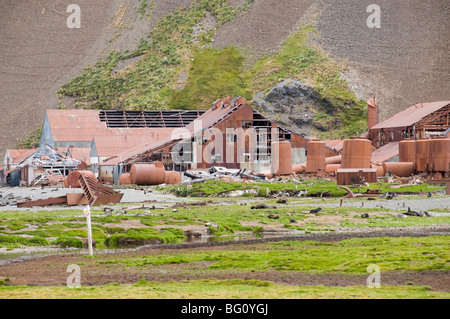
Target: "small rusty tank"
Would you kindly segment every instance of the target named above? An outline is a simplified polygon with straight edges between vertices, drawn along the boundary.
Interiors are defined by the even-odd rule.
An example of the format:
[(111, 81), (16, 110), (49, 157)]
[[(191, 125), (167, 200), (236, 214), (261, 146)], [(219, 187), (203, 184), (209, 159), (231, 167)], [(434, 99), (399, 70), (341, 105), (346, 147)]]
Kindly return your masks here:
[(165, 174), (165, 178), (164, 183), (170, 185), (175, 185), (181, 182), (181, 175), (179, 172), (175, 171), (166, 171)]
[(326, 143), (322, 141), (308, 141), (307, 144), (307, 154), (306, 173), (310, 173), (317, 172), (320, 170), (324, 170), (326, 164), (325, 160), (326, 154)]
[(275, 175), (288, 175), (292, 174), (292, 161), (291, 146), (291, 142), (285, 139), (277, 141), (272, 142), (272, 167), (271, 172)]
[(162, 162), (153, 162), (155, 163), (143, 164), (132, 164), (130, 171), (130, 178), (131, 184), (140, 185), (156, 185), (164, 183), (165, 173), (165, 169)]
[(120, 185), (130, 185), (131, 183), (131, 178), (130, 173), (124, 173), (120, 175), (119, 182)]

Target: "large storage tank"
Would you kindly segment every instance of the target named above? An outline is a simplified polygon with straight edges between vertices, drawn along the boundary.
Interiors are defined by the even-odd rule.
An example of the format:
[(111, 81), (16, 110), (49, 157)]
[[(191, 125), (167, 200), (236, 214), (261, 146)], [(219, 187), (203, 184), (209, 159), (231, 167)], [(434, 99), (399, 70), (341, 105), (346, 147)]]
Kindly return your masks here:
[(371, 141), (364, 139), (351, 139), (347, 140), (344, 140), (341, 167), (345, 169), (350, 168), (371, 168), (370, 159), (371, 161)]
[(322, 141), (308, 141), (307, 144), (307, 156), (306, 171), (307, 173), (316, 172), (320, 170), (324, 170), (326, 164), (325, 160), (326, 154), (326, 143)]
[(276, 141), (272, 142), (272, 167), (271, 172), (275, 175), (288, 175), (292, 174), (292, 162), (291, 145), (290, 141), (286, 140)]
[(420, 172), (424, 172), (428, 170), (429, 162), (430, 164), (430, 144), (431, 140), (426, 139), (422, 139), (420, 140), (416, 140), (416, 153), (415, 151), (416, 157), (416, 170)]
[(92, 171), (84, 170), (76, 170), (69, 173), (66, 179), (66, 181), (65, 185), (67, 185), (67, 187), (76, 188), (77, 188), (81, 187), (79, 181), (80, 174), (81, 175), (82, 175), (90, 177), (94, 179), (96, 179), (95, 175)]
[(416, 141), (414, 140), (403, 140), (399, 142), (399, 162), (416, 162)]
[(165, 175), (165, 169), (162, 162), (153, 162), (155, 163), (143, 164), (132, 164), (130, 171), (130, 178), (131, 184), (140, 185), (156, 185), (164, 183)]
[(450, 157), (450, 139), (442, 138), (431, 139), (429, 143), (430, 145), (430, 166), (428, 170), (431, 170), (435, 172), (444, 172), (449, 171)]

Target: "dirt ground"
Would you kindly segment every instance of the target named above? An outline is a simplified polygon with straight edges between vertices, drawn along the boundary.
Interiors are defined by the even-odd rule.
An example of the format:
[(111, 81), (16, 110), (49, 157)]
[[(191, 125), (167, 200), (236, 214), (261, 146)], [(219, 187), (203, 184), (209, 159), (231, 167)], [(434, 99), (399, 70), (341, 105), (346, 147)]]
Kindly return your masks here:
[[(66, 285), (68, 265), (78, 263), (81, 268), (81, 279), (84, 286), (103, 285), (110, 283), (127, 284), (134, 284), (141, 280), (162, 282), (213, 278), (220, 279), (253, 279), (269, 281), (282, 285), (313, 286), (319, 285), (328, 286), (343, 286), (366, 285), (367, 275), (317, 274), (310, 274), (292, 271), (287, 272), (279, 271), (239, 271), (217, 270), (207, 269), (211, 262), (204, 261), (186, 264), (182, 263), (158, 266), (130, 267), (112, 263), (99, 263), (99, 261), (117, 260), (118, 258), (137, 257), (144, 255), (156, 255), (163, 253), (178, 252), (182, 249), (188, 249), (192, 251), (245, 249), (247, 246), (275, 239), (254, 239), (240, 242), (239, 247), (232, 242), (197, 243), (191, 244), (157, 245), (147, 246), (116, 253), (96, 253), (97, 258), (86, 258), (81, 254), (65, 254), (34, 258), (26, 261), (0, 266), (0, 277), (9, 278), (13, 285), (46, 286), (59, 286)], [(433, 291), (450, 291), (450, 271), (436, 271), (402, 272), (382, 272), (381, 280), (384, 285), (405, 285), (409, 284), (429, 286)], [(381, 233), (333, 234), (322, 234), (298, 236), (297, 239), (305, 239), (325, 241), (335, 241), (357, 236), (361, 237), (389, 235), (398, 236), (422, 236), (434, 233), (430, 230), (423, 229), (419, 232), (405, 229), (402, 231)], [(282, 240), (288, 238), (279, 238), (275, 240)]]

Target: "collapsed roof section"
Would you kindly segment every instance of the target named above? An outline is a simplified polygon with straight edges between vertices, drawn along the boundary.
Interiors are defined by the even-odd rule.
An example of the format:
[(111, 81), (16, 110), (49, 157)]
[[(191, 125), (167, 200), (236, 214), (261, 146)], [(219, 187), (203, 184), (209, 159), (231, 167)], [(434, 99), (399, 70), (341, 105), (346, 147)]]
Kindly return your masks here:
[(107, 128), (171, 128), (184, 127), (196, 119), (201, 115), (207, 111), (203, 110), (152, 110), (139, 111), (117, 110), (101, 110), (99, 114), (100, 121), (105, 123)]

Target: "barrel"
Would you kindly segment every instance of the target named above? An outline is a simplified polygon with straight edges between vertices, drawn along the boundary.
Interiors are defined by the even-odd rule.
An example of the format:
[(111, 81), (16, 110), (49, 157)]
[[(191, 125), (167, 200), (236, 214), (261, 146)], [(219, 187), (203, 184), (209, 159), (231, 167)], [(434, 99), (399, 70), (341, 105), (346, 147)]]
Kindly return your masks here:
[(70, 172), (67, 177), (67, 186), (73, 188), (77, 188), (81, 187), (79, 181), (80, 174), (81, 175), (82, 175), (96, 179), (95, 175), (92, 171), (84, 170), (75, 170), (71, 172)]
[(165, 174), (165, 178), (164, 183), (167, 184), (171, 185), (175, 185), (181, 182), (181, 175), (179, 172), (175, 171), (166, 171)]
[(272, 142), (272, 167), (271, 172), (275, 175), (288, 175), (292, 174), (292, 162), (291, 145), (290, 141), (286, 140), (276, 141)]
[(162, 162), (153, 162), (155, 163), (143, 164), (132, 164), (130, 171), (130, 180), (131, 184), (140, 185), (156, 185), (164, 183), (165, 169)]
[(308, 141), (307, 144), (307, 155), (306, 172), (308, 173), (317, 172), (325, 169), (326, 143), (322, 141)]
[(131, 184), (131, 180), (130, 173), (124, 173), (120, 175), (119, 182), (120, 185), (129, 185)]

